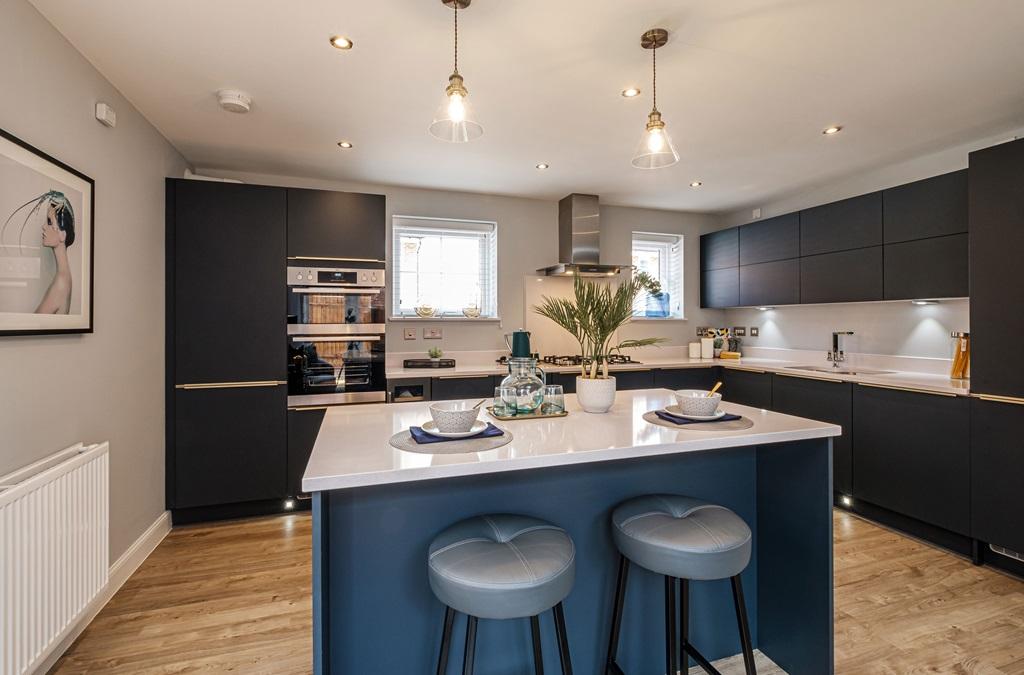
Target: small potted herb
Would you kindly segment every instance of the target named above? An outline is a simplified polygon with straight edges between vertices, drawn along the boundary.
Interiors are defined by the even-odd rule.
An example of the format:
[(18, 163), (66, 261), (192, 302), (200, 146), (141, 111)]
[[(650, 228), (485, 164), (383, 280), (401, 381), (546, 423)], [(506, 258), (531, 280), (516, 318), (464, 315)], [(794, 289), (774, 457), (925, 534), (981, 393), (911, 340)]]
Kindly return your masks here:
[(432, 362), (438, 362), (443, 355), (443, 350), (437, 347), (433, 347), (428, 350), (428, 355)]
[(724, 347), (724, 342), (723, 337), (719, 336), (714, 338), (713, 346), (714, 352), (714, 357), (719, 358)]

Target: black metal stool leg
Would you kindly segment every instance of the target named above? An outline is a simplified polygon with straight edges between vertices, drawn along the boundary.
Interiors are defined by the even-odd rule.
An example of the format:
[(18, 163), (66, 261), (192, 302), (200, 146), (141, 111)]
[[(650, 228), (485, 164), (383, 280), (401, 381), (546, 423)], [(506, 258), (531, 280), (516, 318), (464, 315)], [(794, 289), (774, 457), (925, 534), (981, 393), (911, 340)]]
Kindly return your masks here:
[(746, 610), (744, 600), (740, 576), (736, 575), (731, 578), (732, 587), (737, 618), (739, 626), (743, 657), (746, 675), (756, 675), (756, 671)]
[[(680, 580), (680, 625), (681, 645), (684, 649), (689, 643), (689, 580), (684, 578)], [(688, 666), (688, 662), (685, 657), (685, 651), (682, 664), (683, 670), (686, 671)]]
[(453, 608), (446, 606), (443, 627), (442, 638), (437, 669), (437, 675), (445, 675), (447, 668), (450, 650), (452, 629), (454, 620), (455, 612)]
[(619, 639), (629, 568), (629, 562), (627, 558), (620, 554), (619, 567), (613, 610), (611, 627), (606, 665), (606, 674), (616, 674), (622, 672), (616, 664), (617, 650)]
[(672, 675), (678, 675), (678, 650), (676, 616), (676, 578), (665, 575), (665, 617), (666, 639), (666, 658), (667, 674)]
[(532, 616), (530, 619), (534, 661), (536, 675), (544, 675), (543, 656), (541, 646), (541, 640), (539, 622), (539, 616)]
[(560, 601), (553, 609), (561, 662), (562, 675), (573, 675), (565, 622), (563, 605)]
[(472, 675), (474, 668), (476, 634), (478, 618), (474, 616), (469, 616), (468, 618), (463, 669), (463, 675)]

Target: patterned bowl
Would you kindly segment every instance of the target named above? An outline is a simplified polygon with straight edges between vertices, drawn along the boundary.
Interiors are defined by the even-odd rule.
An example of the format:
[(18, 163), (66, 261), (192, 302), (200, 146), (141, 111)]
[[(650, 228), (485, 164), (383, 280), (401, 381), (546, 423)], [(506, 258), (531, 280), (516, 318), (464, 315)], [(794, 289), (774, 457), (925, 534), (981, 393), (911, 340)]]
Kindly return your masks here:
[(461, 402), (441, 402), (430, 405), (429, 409), (434, 422), (439, 431), (447, 433), (462, 433), (471, 430), (479, 415), (479, 409), (467, 403)]
[(679, 390), (674, 393), (679, 407), (684, 415), (701, 416), (710, 416), (715, 414), (722, 398), (721, 394), (716, 393), (709, 397), (708, 390)]

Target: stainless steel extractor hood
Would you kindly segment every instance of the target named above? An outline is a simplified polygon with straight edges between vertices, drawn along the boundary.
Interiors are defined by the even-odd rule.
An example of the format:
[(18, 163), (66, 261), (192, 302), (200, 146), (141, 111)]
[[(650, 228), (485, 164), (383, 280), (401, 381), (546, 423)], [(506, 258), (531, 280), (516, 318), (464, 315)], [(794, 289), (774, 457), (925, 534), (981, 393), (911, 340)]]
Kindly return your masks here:
[(558, 264), (543, 268), (537, 271), (548, 276), (612, 276), (620, 273), (622, 265), (602, 264), (600, 260), (600, 238), (601, 234), (599, 200), (597, 195), (572, 194), (559, 201), (558, 235), (559, 239)]

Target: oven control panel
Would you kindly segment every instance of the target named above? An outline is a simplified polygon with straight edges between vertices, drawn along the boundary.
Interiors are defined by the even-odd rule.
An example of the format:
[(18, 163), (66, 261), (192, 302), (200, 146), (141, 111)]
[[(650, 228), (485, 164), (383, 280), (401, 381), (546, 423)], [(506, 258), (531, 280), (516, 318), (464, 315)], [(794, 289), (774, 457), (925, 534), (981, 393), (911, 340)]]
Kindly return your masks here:
[(383, 287), (385, 283), (385, 271), (381, 269), (316, 268), (304, 267), (287, 267), (288, 286), (295, 286), (360, 287)]

